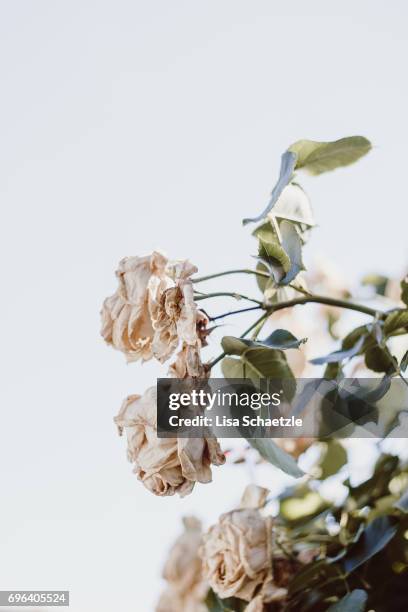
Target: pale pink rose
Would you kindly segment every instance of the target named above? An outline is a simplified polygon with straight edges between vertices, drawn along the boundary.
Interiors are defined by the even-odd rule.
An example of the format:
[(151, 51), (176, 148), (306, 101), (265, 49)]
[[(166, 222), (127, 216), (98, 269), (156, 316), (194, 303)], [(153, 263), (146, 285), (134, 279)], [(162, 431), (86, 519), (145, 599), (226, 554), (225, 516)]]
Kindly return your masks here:
[(203, 561), (203, 575), (214, 592), (222, 599), (235, 597), (251, 603), (250, 612), (260, 612), (264, 603), (284, 600), (287, 594), (287, 589), (274, 581), (274, 570), (275, 556), (282, 556), (274, 547), (275, 535), (272, 517), (264, 517), (258, 509), (265, 504), (267, 490), (252, 485), (245, 490), (239, 509), (222, 515), (219, 520), (203, 537), (203, 544), (200, 551)]
[(194, 301), (194, 291), (191, 277), (198, 269), (187, 260), (170, 262), (162, 255), (154, 251), (152, 255), (144, 257), (129, 257), (122, 260), (116, 273), (119, 283), (117, 291), (104, 301), (101, 313), (102, 321), (101, 333), (107, 343), (124, 353), (128, 361), (148, 360), (154, 357), (163, 362), (170, 358), (179, 346), (181, 349), (174, 366), (175, 373), (184, 372), (180, 378), (187, 376), (200, 377), (206, 375), (201, 360), (200, 351), (206, 340), (208, 319), (198, 309)]
[(208, 586), (203, 579), (202, 574), (201, 560), (198, 553), (201, 542), (202, 535), (200, 522), (193, 517), (185, 517), (183, 521), (185, 530), (177, 539), (171, 549), (163, 570), (163, 577), (167, 583), (166, 589), (161, 596), (155, 612), (206, 612), (207, 609), (204, 602), (208, 590)]
[(144, 257), (127, 257), (120, 262), (116, 273), (119, 283), (118, 288), (115, 293), (104, 301), (101, 313), (102, 323), (101, 334), (107, 343), (124, 353), (128, 361), (135, 361), (139, 359), (145, 361), (151, 358), (153, 354), (152, 347), (154, 332), (150, 311), (150, 294), (149, 287), (154, 276), (163, 283), (167, 259), (159, 253), (155, 252), (151, 255)]
[(118, 415), (115, 420), (120, 432), (126, 431), (128, 447), (128, 458), (134, 465), (134, 471), (145, 487), (155, 494), (161, 496), (172, 495), (177, 492), (182, 497), (190, 493), (196, 482), (207, 483), (212, 479), (211, 465), (222, 465), (225, 461), (225, 457), (221, 450), (217, 440), (213, 438), (158, 438), (157, 433), (157, 392), (156, 387), (150, 387), (143, 396), (135, 395), (129, 396), (124, 402)]
[(198, 324), (202, 324), (202, 318), (194, 301), (194, 293), (191, 275), (197, 272), (197, 268), (187, 261), (169, 262), (166, 268), (166, 272), (170, 285), (165, 288), (159, 286), (151, 303), (151, 313), (155, 332), (152, 346), (154, 355), (159, 361), (164, 362), (171, 356), (179, 345), (201, 348), (197, 327)]

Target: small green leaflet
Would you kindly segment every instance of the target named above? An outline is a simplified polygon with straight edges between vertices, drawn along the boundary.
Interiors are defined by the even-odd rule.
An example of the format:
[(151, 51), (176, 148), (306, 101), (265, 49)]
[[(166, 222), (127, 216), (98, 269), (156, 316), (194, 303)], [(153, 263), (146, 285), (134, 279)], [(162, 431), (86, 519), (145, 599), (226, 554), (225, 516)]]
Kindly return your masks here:
[(408, 275), (406, 278), (401, 281), (401, 299), (408, 307)]
[(302, 259), (302, 242), (300, 236), (293, 223), (285, 220), (280, 223), (279, 229), (280, 229), (282, 240), (282, 245), (290, 260), (290, 268), (284, 277), (279, 282), (280, 285), (286, 285), (290, 283), (304, 267)]
[(264, 211), (254, 218), (247, 218), (243, 220), (243, 224), (245, 225), (249, 223), (258, 222), (265, 218), (277, 201), (283, 190), (289, 183), (292, 177), (296, 162), (296, 156), (293, 152), (287, 151), (281, 156), (281, 163), (279, 179), (272, 191), (270, 199)]
[(325, 356), (312, 359), (310, 362), (315, 365), (322, 365), (320, 364), (339, 362), (345, 359), (354, 357), (359, 353), (363, 345), (365, 340), (365, 336), (360, 336), (355, 345), (348, 349), (335, 351)]
[(391, 523), (387, 516), (382, 516), (375, 519), (365, 528), (356, 544), (351, 547), (343, 561), (343, 565), (346, 572), (350, 573), (364, 563), (373, 556), (377, 554), (387, 545), (397, 532), (397, 527)]
[(290, 283), (304, 267), (302, 259), (302, 240), (298, 231), (294, 223), (283, 219), (276, 228), (268, 221), (263, 224), (254, 231), (254, 235), (259, 239), (259, 258), (271, 275), (276, 283), (280, 285), (286, 285)]
[(408, 350), (404, 355), (401, 360), (400, 366), (400, 370), (403, 372), (407, 369), (408, 365)]
[(254, 235), (259, 239), (259, 258), (264, 264), (270, 272), (272, 271), (276, 281), (277, 282), (290, 271), (292, 264), (288, 253), (286, 252), (270, 222), (266, 222), (254, 231)]
[(269, 438), (252, 438), (247, 440), (251, 446), (257, 450), (263, 458), (289, 475), (298, 478), (304, 475), (304, 473), (298, 466), (296, 461), (292, 456), (281, 449)]
[(295, 169), (303, 169), (312, 175), (317, 175), (340, 167), (349, 165), (357, 161), (371, 150), (371, 143), (367, 138), (360, 136), (353, 136), (330, 142), (322, 142), (307, 140), (299, 140), (287, 149), (297, 155)]
[(349, 165), (355, 162), (371, 150), (371, 143), (367, 138), (360, 136), (353, 136), (330, 142), (322, 142), (307, 140), (300, 140), (290, 146), (282, 156), (279, 178), (272, 192), (267, 206), (257, 217), (243, 219), (243, 224), (258, 222), (265, 218), (271, 211), (285, 188), (291, 181), (295, 169), (302, 169), (313, 175), (317, 175), (340, 167)]
[(255, 381), (263, 378), (276, 379), (280, 379), (287, 382), (288, 387), (287, 392), (287, 398), (293, 397), (296, 386), (295, 379), (284, 354), (281, 350), (263, 347), (246, 348), (245, 352), (237, 353), (241, 349), (238, 343), (235, 343), (235, 348), (232, 348), (232, 342), (228, 341), (227, 346), (229, 350), (234, 350), (234, 354), (239, 355), (239, 358), (229, 357), (224, 358), (221, 365), (224, 377), (228, 379), (241, 378), (249, 378)]
[(319, 478), (323, 480), (337, 473), (347, 462), (347, 454), (343, 446), (336, 440), (331, 440), (326, 443), (326, 446), (319, 464), (321, 471)]
[(397, 310), (388, 315), (384, 323), (384, 333), (387, 337), (400, 329), (406, 329), (408, 332), (408, 309), (403, 310)]
[(287, 330), (283, 329), (276, 329), (264, 340), (252, 340), (237, 338), (230, 336), (225, 336), (222, 340), (222, 346), (225, 353), (231, 355), (241, 355), (247, 348), (262, 347), (269, 349), (278, 349), (282, 350), (293, 349), (297, 349), (302, 343), (306, 342), (306, 339), (299, 340)]

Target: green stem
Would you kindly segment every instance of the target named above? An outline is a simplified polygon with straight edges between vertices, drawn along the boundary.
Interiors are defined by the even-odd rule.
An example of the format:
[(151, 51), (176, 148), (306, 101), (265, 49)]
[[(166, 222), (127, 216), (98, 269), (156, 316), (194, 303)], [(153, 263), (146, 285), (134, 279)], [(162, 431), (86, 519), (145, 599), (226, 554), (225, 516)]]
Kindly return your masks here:
[(222, 319), (228, 316), (239, 314), (251, 311), (258, 310), (262, 307), (260, 306), (252, 306), (250, 307), (241, 309), (227, 312), (223, 314), (215, 316), (216, 317), (209, 317), (210, 321), (212, 322), (217, 320)]
[(256, 304), (260, 307), (263, 307), (263, 302), (235, 292), (217, 292), (201, 295), (195, 296), (195, 301), (198, 301), (214, 297), (218, 297), (222, 296), (233, 297), (236, 299), (243, 299), (252, 302)]
[(202, 282), (208, 280), (228, 275), (241, 273), (246, 274), (251, 274), (262, 277), (269, 278), (271, 277), (268, 273), (255, 270), (247, 269), (235, 269), (229, 270), (197, 278), (193, 278), (192, 281), (194, 283)]
[(278, 303), (272, 306), (266, 306), (267, 313), (272, 314), (280, 310), (298, 305), (303, 305), (309, 303), (316, 303), (357, 311), (374, 317), (385, 318), (387, 315), (376, 310), (368, 307), (343, 300), (316, 295), (309, 295), (302, 298), (297, 298), (283, 302)]

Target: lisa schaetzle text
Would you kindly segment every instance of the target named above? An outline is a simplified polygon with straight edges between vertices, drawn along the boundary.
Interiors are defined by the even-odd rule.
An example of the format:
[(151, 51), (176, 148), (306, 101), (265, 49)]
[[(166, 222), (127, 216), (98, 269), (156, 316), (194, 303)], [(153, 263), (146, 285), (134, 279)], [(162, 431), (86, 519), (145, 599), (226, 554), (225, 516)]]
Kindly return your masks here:
[(217, 414), (213, 416), (203, 415), (198, 415), (191, 417), (182, 417), (174, 414), (169, 417), (169, 425), (172, 427), (210, 427), (257, 427), (268, 428), (270, 427), (283, 428), (287, 427), (292, 428), (303, 426), (303, 419), (295, 416), (285, 417), (281, 416), (277, 417), (264, 417), (259, 414), (253, 415), (243, 415), (239, 418), (229, 417), (223, 414)]

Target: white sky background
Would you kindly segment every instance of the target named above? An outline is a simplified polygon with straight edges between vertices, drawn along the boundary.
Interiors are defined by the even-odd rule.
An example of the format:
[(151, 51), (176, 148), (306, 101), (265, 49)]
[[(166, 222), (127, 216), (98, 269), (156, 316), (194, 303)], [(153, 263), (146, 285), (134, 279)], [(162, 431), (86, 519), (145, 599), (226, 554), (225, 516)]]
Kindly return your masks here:
[[(308, 246), (306, 262), (318, 254), (331, 258), (352, 280), (371, 270), (399, 275), (407, 259), (406, 226), (407, 121), (406, 34), (407, 4), (403, 1), (294, 1), (228, 0), (72, 1), (58, 2), (1, 0), (0, 5), (0, 52), (2, 93), (0, 99), (1, 299), (1, 464), (0, 589), (70, 589), (74, 612), (151, 612), (159, 591), (159, 575), (166, 548), (179, 530), (179, 516), (194, 511), (210, 522), (234, 504), (249, 477), (245, 469), (233, 466), (215, 470), (215, 484), (198, 486), (189, 498), (155, 498), (137, 482), (125, 457), (124, 441), (117, 438), (112, 419), (125, 395), (144, 391), (163, 370), (152, 364), (126, 366), (122, 355), (106, 347), (99, 338), (99, 311), (102, 299), (116, 288), (113, 270), (124, 255), (145, 254), (158, 247), (174, 258), (190, 258), (203, 273), (253, 264), (255, 245), (240, 220), (261, 211), (278, 172), (280, 153), (299, 138), (328, 140), (354, 134), (367, 135), (376, 146), (371, 154), (355, 166), (320, 177), (300, 179), (311, 197), (319, 225)], [(255, 293), (254, 279), (236, 277), (207, 287), (229, 287)], [(279, 477), (271, 469), (260, 476), (261, 484), (273, 485)], [(235, 305), (225, 301), (207, 307), (215, 315)], [(222, 330), (238, 334), (247, 320)], [(207, 355), (220, 352), (215, 341)], [(314, 316), (311, 305), (304, 316)]]

